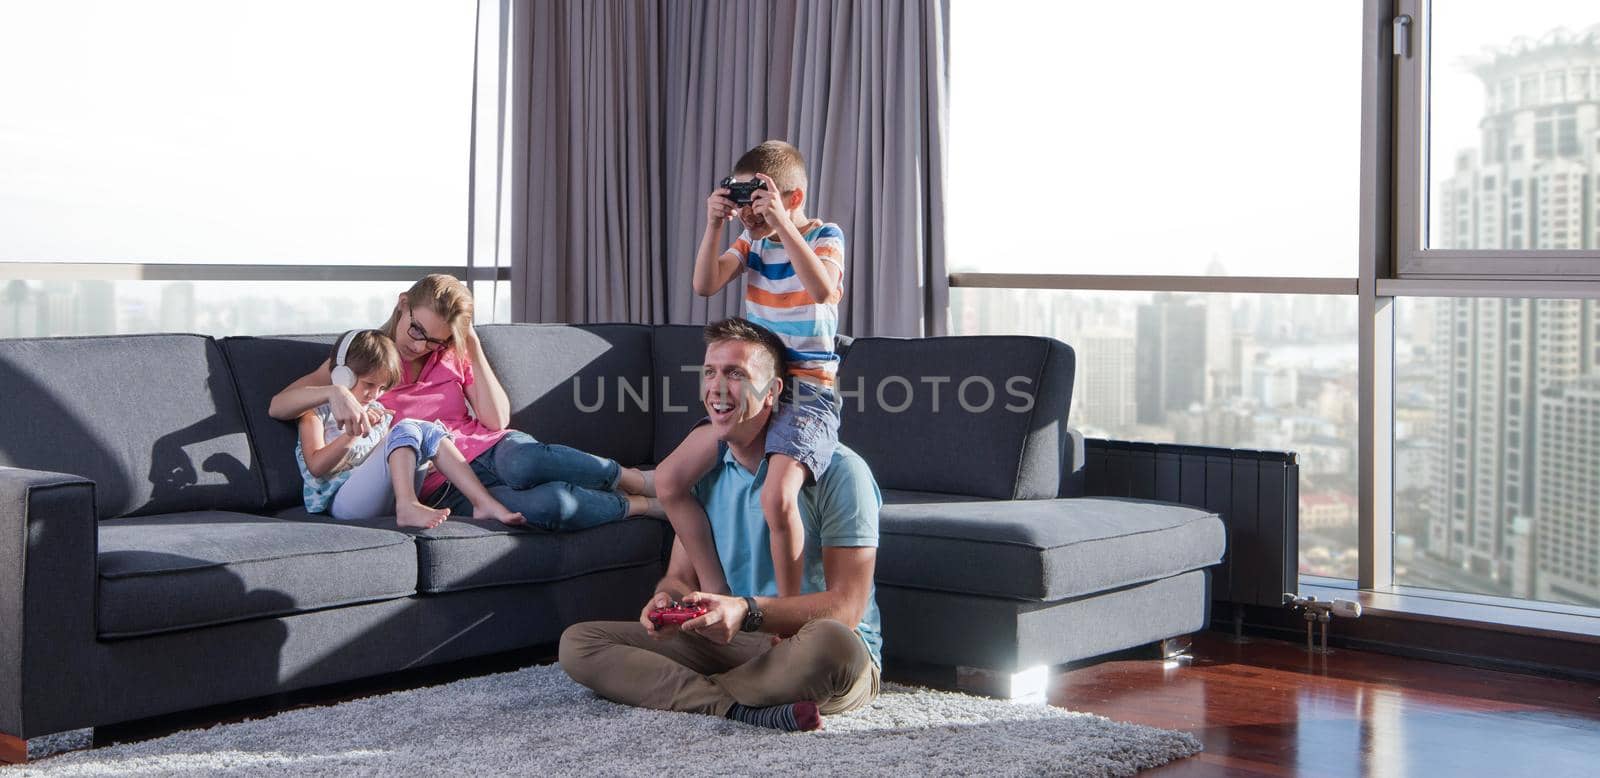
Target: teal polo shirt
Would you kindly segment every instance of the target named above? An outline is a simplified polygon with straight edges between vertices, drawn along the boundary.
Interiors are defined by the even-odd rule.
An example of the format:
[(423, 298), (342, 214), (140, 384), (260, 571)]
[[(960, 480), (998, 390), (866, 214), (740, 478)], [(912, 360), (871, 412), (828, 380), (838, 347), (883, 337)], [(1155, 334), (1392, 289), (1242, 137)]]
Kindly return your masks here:
[[(707, 511), (714, 539), (730, 589), (736, 595), (777, 596), (777, 583), (770, 551), (770, 534), (761, 505), (761, 493), (768, 466), (764, 459), (754, 474), (745, 469), (734, 457), (726, 444), (722, 444), (720, 461), (693, 490)], [(805, 534), (802, 593), (814, 593), (826, 590), (821, 548), (826, 547), (877, 547), (879, 543), (879, 512), (882, 496), (866, 462), (842, 444), (837, 447), (821, 481), (803, 488), (797, 498)], [(881, 668), (881, 625), (873, 586), (857, 633), (866, 644), (874, 662)]]

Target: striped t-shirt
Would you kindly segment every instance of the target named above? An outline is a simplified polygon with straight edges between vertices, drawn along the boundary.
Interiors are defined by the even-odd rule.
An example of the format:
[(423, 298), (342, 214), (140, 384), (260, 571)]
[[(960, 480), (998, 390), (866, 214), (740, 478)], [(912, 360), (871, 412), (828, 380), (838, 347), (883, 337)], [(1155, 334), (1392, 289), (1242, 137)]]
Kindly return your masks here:
[(833, 349), (838, 329), (838, 303), (842, 296), (844, 236), (837, 224), (815, 221), (801, 229), (803, 238), (833, 277), (834, 293), (828, 300), (815, 301), (794, 271), (786, 247), (779, 239), (765, 238), (752, 242), (748, 231), (743, 232), (727, 252), (741, 257), (745, 266), (745, 317), (773, 332), (784, 342), (790, 375), (832, 388), (840, 359)]

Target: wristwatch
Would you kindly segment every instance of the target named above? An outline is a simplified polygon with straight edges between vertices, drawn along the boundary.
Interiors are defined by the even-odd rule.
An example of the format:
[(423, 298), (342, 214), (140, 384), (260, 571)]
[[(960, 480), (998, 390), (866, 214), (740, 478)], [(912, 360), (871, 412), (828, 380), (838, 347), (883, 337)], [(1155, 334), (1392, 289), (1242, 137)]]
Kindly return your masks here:
[(754, 632), (759, 631), (764, 622), (764, 614), (760, 609), (754, 597), (750, 596), (743, 597), (747, 605), (747, 610), (741, 627), (741, 631), (746, 632)]

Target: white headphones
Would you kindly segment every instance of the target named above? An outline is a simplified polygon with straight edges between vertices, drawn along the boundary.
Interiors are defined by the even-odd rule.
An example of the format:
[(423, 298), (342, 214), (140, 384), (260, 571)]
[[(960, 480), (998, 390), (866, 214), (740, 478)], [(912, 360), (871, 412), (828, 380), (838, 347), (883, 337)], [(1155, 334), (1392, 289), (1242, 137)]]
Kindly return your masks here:
[(349, 389), (353, 389), (357, 382), (357, 377), (351, 369), (345, 364), (350, 346), (356, 336), (366, 330), (351, 330), (342, 335), (336, 344), (331, 372), (331, 383)]

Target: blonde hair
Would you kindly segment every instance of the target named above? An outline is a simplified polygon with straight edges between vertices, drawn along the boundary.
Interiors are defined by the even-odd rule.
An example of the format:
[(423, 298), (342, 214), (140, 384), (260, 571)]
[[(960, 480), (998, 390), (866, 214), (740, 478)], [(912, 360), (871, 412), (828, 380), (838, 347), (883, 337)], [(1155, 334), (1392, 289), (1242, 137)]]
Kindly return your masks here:
[[(352, 336), (346, 352), (345, 365), (358, 377), (380, 370), (386, 374), (383, 386), (385, 390), (392, 388), (402, 376), (398, 351), (392, 338), (379, 330), (364, 330)], [(330, 363), (337, 361), (337, 343), (334, 344), (335, 354), (330, 357)]]
[[(465, 284), (453, 276), (446, 274), (430, 274), (416, 282), (405, 294), (408, 306), (413, 309), (424, 307), (441, 317), (450, 329), (452, 334), (451, 348), (460, 354), (461, 345), (464, 341), (466, 329), (471, 326), (474, 309), (473, 297)], [(383, 333), (391, 338), (397, 337), (397, 330), (403, 312), (398, 305), (382, 328)]]
[(746, 152), (739, 158), (732, 171), (735, 175), (760, 173), (770, 177), (779, 188), (781, 193), (786, 193), (799, 189), (808, 189), (808, 179), (805, 167), (805, 161), (799, 150), (791, 144), (780, 140), (767, 140)]

